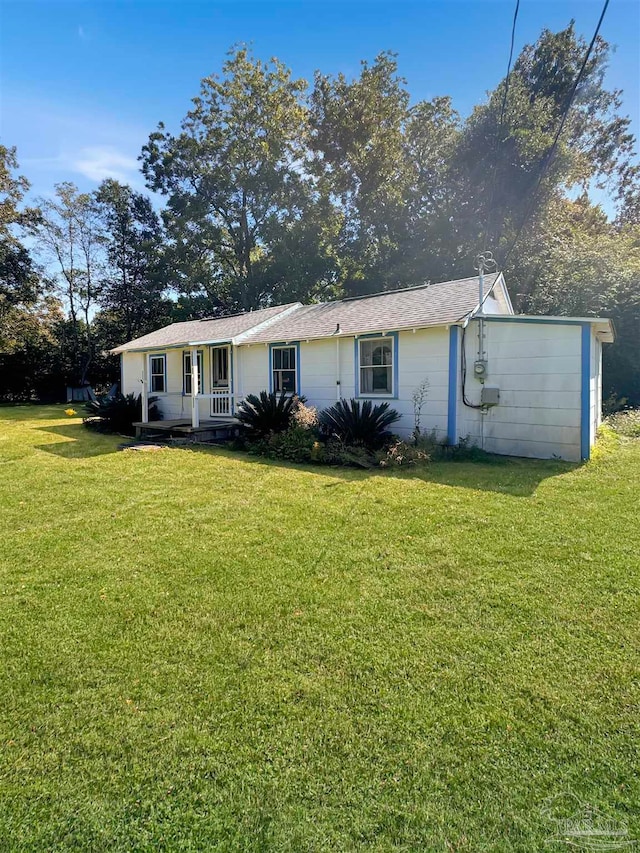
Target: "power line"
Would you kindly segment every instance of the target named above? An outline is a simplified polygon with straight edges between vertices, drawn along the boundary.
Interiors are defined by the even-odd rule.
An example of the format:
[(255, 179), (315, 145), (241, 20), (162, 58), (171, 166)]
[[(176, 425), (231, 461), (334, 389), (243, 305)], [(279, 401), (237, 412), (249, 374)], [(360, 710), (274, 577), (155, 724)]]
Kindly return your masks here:
[(505, 111), (510, 80), (510, 75), (513, 57), (516, 25), (519, 11), (520, 0), (517, 0), (514, 12), (512, 25), (510, 49), (505, 85), (499, 123), (499, 128), (502, 129)]
[(530, 198), (524, 217), (513, 241), (504, 258), (502, 266), (504, 268), (508, 262), (531, 214), (537, 193), (554, 156), (577, 90), (585, 70), (605, 16), (610, 0), (605, 0), (600, 17), (593, 36), (573, 85), (550, 150), (545, 160)]
[[(516, 0), (511, 31), (511, 36), (510, 49), (502, 101), (497, 131), (496, 132), (496, 139), (501, 141), (504, 123), (504, 119), (510, 83), (510, 79), (514, 48), (516, 27), (520, 4), (520, 0)], [(492, 178), (487, 219), (487, 224), (485, 228), (485, 243), (491, 235), (491, 222), (493, 217), (497, 172), (497, 167), (498, 155), (497, 146), (494, 142), (494, 156), (492, 174)]]

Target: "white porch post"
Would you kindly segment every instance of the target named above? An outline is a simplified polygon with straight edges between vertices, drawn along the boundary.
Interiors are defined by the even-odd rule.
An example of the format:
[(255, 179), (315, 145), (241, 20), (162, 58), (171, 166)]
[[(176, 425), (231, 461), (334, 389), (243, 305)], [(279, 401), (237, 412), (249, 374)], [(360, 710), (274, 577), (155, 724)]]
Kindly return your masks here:
[(199, 375), (198, 364), (197, 349), (191, 347), (191, 379), (192, 393), (191, 397), (192, 415), (192, 427), (196, 429), (199, 425), (199, 401), (198, 397), (199, 383)]
[(143, 353), (143, 367), (142, 390), (142, 423), (149, 423), (149, 357), (147, 353)]

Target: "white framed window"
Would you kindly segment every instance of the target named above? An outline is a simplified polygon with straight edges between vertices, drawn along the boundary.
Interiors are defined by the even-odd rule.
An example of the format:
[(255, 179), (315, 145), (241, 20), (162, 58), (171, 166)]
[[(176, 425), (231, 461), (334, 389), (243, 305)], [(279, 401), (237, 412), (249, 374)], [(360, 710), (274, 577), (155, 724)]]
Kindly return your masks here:
[(298, 389), (297, 372), (298, 368), (297, 361), (297, 346), (275, 346), (271, 348), (272, 368), (272, 388), (275, 393), (296, 394)]
[[(192, 392), (192, 378), (191, 373), (192, 367), (191, 354), (190, 350), (183, 353), (183, 393), (190, 396)], [(198, 393), (203, 394), (203, 355), (202, 351), (197, 351), (198, 380)]]
[(150, 389), (152, 393), (166, 393), (166, 355), (153, 355), (149, 357)]
[(394, 339), (390, 337), (381, 337), (379, 338), (366, 338), (358, 340), (358, 363), (359, 395), (364, 396), (394, 396)]

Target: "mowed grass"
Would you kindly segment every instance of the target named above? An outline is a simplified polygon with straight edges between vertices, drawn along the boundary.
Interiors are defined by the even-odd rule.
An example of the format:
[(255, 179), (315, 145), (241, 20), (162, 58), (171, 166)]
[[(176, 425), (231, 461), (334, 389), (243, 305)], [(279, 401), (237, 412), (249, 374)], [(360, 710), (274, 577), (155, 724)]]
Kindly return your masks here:
[(0, 850), (181, 851), (540, 851), (557, 830), (549, 814), (567, 794), (629, 828), (629, 838), (639, 838), (640, 441), (614, 442), (586, 466), (510, 460), (498, 464), (438, 463), (420, 472), (365, 472), (286, 466), (215, 449), (166, 448), (156, 452), (118, 452), (119, 438), (91, 434), (57, 407), (0, 408), (0, 762)]

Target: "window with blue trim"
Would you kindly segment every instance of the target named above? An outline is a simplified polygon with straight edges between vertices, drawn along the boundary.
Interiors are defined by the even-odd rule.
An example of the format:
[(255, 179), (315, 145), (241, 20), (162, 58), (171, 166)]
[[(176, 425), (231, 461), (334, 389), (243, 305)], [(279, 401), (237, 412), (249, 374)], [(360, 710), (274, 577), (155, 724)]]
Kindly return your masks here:
[[(183, 352), (183, 393), (190, 396), (192, 392), (192, 377), (191, 373), (192, 369), (191, 352)], [(202, 351), (197, 351), (198, 380), (198, 393), (203, 394), (203, 355)]]
[(297, 364), (296, 353), (297, 351), (295, 346), (272, 347), (272, 386), (275, 393), (295, 394), (297, 387)]
[(150, 357), (150, 385), (152, 393), (164, 393), (166, 390), (166, 357), (163, 353), (162, 355), (155, 355)]
[(359, 394), (364, 396), (371, 395), (392, 396), (394, 392), (393, 383), (394, 366), (393, 362), (394, 356), (394, 342), (392, 338), (365, 338), (358, 341), (359, 366)]

